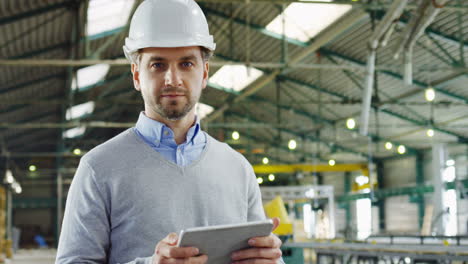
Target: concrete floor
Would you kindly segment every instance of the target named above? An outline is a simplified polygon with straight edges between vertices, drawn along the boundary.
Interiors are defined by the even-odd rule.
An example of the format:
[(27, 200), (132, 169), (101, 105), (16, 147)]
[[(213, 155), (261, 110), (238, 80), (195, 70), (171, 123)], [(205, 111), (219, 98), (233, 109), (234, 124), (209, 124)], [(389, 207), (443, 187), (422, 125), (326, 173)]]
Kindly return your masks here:
[(31, 263), (38, 264), (51, 264), (55, 263), (56, 249), (33, 249), (25, 250), (27, 249), (22, 249), (20, 250), (19, 250), (14, 254), (13, 259), (9, 260), (8, 259), (4, 262), (7, 264), (33, 264)]

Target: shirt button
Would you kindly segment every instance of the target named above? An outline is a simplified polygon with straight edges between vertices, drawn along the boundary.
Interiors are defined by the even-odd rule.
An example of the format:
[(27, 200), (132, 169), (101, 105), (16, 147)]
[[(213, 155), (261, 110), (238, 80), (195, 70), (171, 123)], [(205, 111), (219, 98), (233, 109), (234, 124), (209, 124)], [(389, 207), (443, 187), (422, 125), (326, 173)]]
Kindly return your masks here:
[(168, 130), (164, 131), (164, 135), (166, 135), (166, 136), (170, 133), (167, 131)]

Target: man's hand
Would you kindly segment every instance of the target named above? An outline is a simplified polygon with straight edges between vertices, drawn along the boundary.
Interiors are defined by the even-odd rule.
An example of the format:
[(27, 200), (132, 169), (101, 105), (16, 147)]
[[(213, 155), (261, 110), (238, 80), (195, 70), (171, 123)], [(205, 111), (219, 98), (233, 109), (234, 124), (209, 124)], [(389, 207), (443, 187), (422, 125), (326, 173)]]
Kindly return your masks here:
[(203, 264), (207, 262), (208, 257), (205, 255), (196, 256), (199, 254), (199, 249), (192, 247), (177, 247), (178, 239), (178, 235), (175, 233), (171, 233), (157, 244), (155, 249), (155, 253), (153, 257), (153, 264)]
[[(232, 255), (233, 264), (272, 264), (276, 264), (282, 254), (280, 248), (282, 243), (280, 239), (271, 233), (269, 236), (263, 237), (254, 237), (249, 240), (249, 245), (253, 247), (251, 248), (234, 252)], [(272, 231), (276, 229), (280, 222), (279, 218), (272, 218), (274, 225)]]

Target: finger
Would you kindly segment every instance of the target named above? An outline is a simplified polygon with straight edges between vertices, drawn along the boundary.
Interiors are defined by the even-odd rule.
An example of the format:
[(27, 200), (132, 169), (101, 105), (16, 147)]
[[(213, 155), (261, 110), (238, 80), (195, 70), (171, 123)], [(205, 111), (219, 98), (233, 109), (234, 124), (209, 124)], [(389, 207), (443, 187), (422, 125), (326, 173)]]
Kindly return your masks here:
[(273, 223), (273, 225), (272, 232), (278, 227), (280, 223), (280, 219), (278, 217), (274, 217), (273, 219), (272, 217)]
[(233, 262), (230, 264), (275, 264), (277, 263), (276, 260), (258, 259), (249, 259), (251, 260), (246, 260)]
[(158, 250), (157, 254), (162, 257), (167, 258), (188, 258), (197, 256), (199, 254), (199, 250), (197, 248), (191, 247), (177, 247), (165, 245), (162, 245)]
[(249, 239), (248, 244), (253, 247), (273, 248), (277, 248), (281, 247), (282, 243), (280, 239), (276, 236), (272, 234), (268, 235), (270, 236), (260, 237), (256, 237)]
[(162, 259), (160, 262), (160, 264), (188, 264), (186, 263), (195, 264), (204, 264), (206, 263), (208, 259), (207, 255), (199, 255), (201, 256), (187, 258), (185, 259), (177, 259), (173, 258), (167, 259)]
[(278, 248), (249, 248), (251, 249), (246, 249), (234, 252), (231, 256), (232, 260), (236, 261), (241, 260), (251, 259), (258, 258), (268, 259), (272, 259), (276, 260), (282, 256), (282, 251)]
[(169, 245), (172, 245), (173, 246), (177, 244), (178, 240), (178, 235), (175, 233), (171, 233), (167, 235), (161, 242), (165, 243)]
[(260, 259), (256, 258), (258, 259), (250, 259), (238, 261), (233, 262), (230, 264), (276, 264), (277, 262), (277, 260), (267, 259)]

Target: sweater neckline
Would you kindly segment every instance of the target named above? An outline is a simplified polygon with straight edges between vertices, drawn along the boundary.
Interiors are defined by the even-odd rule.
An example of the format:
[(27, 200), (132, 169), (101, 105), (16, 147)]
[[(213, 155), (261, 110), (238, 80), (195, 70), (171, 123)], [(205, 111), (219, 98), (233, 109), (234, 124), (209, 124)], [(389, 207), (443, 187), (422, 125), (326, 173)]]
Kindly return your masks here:
[(142, 150), (158, 159), (172, 167), (177, 168), (175, 169), (182, 170), (189, 169), (193, 167), (197, 166), (198, 163), (202, 162), (206, 155), (208, 151), (211, 144), (211, 138), (206, 132), (201, 130), (200, 132), (204, 133), (206, 137), (206, 144), (201, 154), (198, 158), (188, 165), (186, 166), (181, 166), (168, 160), (162, 155), (158, 152), (156, 151), (152, 148), (138, 136), (134, 130), (135, 129), (129, 129), (132, 131), (129, 131), (137, 142), (143, 146)]

